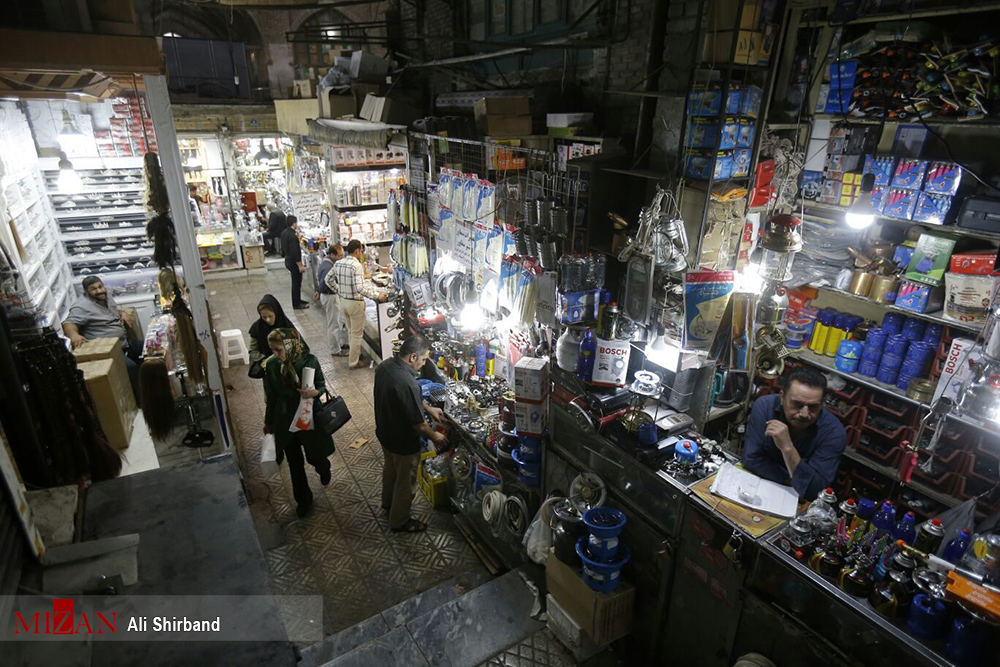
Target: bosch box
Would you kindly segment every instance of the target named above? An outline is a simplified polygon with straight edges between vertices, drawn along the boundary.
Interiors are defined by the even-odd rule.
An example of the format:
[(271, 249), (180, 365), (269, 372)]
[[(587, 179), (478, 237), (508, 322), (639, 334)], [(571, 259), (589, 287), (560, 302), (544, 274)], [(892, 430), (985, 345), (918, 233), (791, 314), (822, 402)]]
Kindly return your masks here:
[(540, 402), (548, 398), (550, 385), (549, 376), (549, 364), (547, 358), (525, 358), (519, 360), (515, 367), (514, 382), (515, 394), (517, 401)]

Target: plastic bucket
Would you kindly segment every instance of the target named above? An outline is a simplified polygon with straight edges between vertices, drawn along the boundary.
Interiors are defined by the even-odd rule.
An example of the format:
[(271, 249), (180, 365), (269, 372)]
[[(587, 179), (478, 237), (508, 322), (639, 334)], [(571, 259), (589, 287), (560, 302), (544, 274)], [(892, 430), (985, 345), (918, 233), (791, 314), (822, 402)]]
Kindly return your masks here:
[(901, 333), (902, 328), (905, 321), (907, 319), (905, 315), (898, 313), (890, 313), (885, 314), (883, 318), (881, 328), (891, 335)]
[(894, 369), (882, 367), (877, 370), (876, 379), (880, 382), (892, 385), (896, 383), (899, 373), (898, 369)]
[(875, 377), (878, 371), (878, 362), (862, 360), (859, 365), (858, 370), (859, 374), (866, 377)]
[(540, 482), (541, 462), (536, 462), (528, 461), (523, 458), (519, 449), (515, 449), (512, 453), (513, 460), (518, 464), (519, 478), (525, 485), (534, 487), (539, 486)]
[(880, 362), (880, 368), (897, 371), (902, 367), (903, 361), (903, 357), (894, 354), (884, 353)]
[(602, 506), (587, 510), (583, 515), (583, 522), (588, 528), (591, 534), (601, 539), (606, 539), (619, 536), (627, 521), (627, 517), (623, 511), (610, 507)]
[(534, 463), (540, 461), (542, 448), (542, 440), (540, 437), (528, 436), (518, 436), (518, 448), (521, 459), (528, 463)]
[(866, 342), (861, 358), (864, 361), (872, 362), (877, 365), (881, 360), (883, 353), (882, 348), (874, 348), (869, 346)]
[(846, 373), (853, 373), (857, 372), (859, 366), (860, 360), (856, 358), (848, 358), (838, 355), (835, 359), (835, 367), (840, 371)]
[(581, 557), (583, 578), (586, 585), (595, 591), (605, 593), (613, 591), (618, 585), (620, 581), (620, 571), (630, 558), (630, 551), (627, 545), (620, 545), (617, 556), (613, 562), (605, 563), (593, 559), (587, 551), (587, 538), (580, 538), (577, 542), (576, 547), (577, 555)]

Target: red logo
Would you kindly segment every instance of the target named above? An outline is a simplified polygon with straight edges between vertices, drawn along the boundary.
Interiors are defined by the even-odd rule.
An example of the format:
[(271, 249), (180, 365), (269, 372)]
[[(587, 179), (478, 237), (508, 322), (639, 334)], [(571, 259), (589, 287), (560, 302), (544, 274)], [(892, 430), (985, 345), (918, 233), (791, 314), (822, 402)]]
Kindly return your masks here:
[(15, 634), (73, 635), (78, 634), (105, 634), (105, 629), (111, 633), (116, 633), (115, 624), (117, 612), (111, 612), (109, 621), (108, 617), (99, 612), (94, 612), (94, 617), (89, 617), (84, 611), (77, 617), (74, 613), (74, 599), (54, 599), (52, 612), (36, 612), (26, 620), (20, 612), (14, 612), (15, 618)]

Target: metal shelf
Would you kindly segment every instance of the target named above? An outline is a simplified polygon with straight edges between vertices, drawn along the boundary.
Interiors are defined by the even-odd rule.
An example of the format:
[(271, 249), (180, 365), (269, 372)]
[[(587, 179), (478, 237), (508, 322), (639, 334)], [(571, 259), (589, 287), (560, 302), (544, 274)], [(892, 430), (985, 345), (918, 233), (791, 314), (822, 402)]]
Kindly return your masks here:
[(706, 423), (737, 411), (744, 407), (742, 402), (724, 408), (714, 407), (711, 409), (707, 418)]
[[(915, 117), (906, 119), (892, 118), (880, 119), (882, 118), (855, 117), (848, 114), (813, 114), (811, 118), (817, 120), (827, 120), (851, 124), (862, 124), (871, 125), (894, 124), (921, 125), (921, 119)], [(1000, 119), (972, 120), (959, 120), (952, 117), (924, 117), (922, 122), (931, 125), (936, 125), (970, 127), (995, 127), (1000, 126)]]
[(607, 90), (605, 90), (603, 94), (610, 95), (616, 95), (633, 96), (663, 99), (682, 99), (686, 98), (686, 93), (676, 92), (642, 91)]
[[(881, 216), (874, 216), (876, 221), (889, 223), (923, 227), (928, 230), (948, 235), (971, 237), (1000, 242), (1000, 234), (960, 228), (954, 225), (937, 225), (929, 223)], [(817, 202), (798, 200), (795, 206), (795, 210), (807, 209), (814, 209), (838, 214), (842, 216), (846, 214), (847, 208)], [(812, 216), (832, 220), (834, 219), (813, 213)]]
[(146, 231), (144, 227), (140, 226), (122, 228), (118, 227), (92, 231), (64, 232), (60, 234), (61, 239), (65, 241), (88, 240), (95, 240), (115, 238), (146, 237)]
[(648, 180), (661, 181), (668, 180), (674, 176), (671, 172), (643, 169), (631, 169), (603, 168), (602, 170), (606, 172), (615, 173), (624, 175)]
[(982, 325), (952, 320), (934, 313), (919, 313), (896, 306), (892, 304), (880, 304), (863, 297), (826, 285), (817, 287), (819, 290), (835, 294), (852, 299), (861, 301), (869, 304), (905, 314), (908, 316), (955, 328), (978, 333), (982, 329)]
[(145, 215), (145, 210), (141, 208), (123, 208), (119, 209), (109, 208), (75, 211), (65, 210), (57, 211), (55, 217), (59, 220), (73, 220), (83, 218), (100, 218), (124, 215)]
[(893, 385), (888, 385), (866, 377), (841, 371), (835, 367), (829, 357), (816, 354), (808, 349), (789, 350), (791, 356), (848, 379), (856, 383), (894, 396), (908, 403), (927, 409), (928, 405), (907, 396), (903, 392)]
[[(897, 482), (902, 483), (899, 477), (897, 469), (880, 464), (866, 457), (862, 454), (849, 447), (844, 450), (844, 456), (856, 462)], [(930, 488), (918, 482), (911, 482), (904, 485), (948, 507), (954, 507), (963, 501)]]
[(103, 194), (121, 192), (145, 192), (145, 186), (140, 184), (122, 184), (116, 188), (110, 186), (101, 188), (91, 187), (79, 192), (72, 192), (60, 191), (56, 189), (47, 189), (48, 195), (61, 196), (78, 196), (92, 194)]
[(332, 208), (340, 212), (367, 211), (372, 210), (385, 209), (387, 206), (387, 202), (379, 203), (365, 205), (349, 206), (343, 206), (343, 207), (334, 205)]
[(852, 25), (892, 21), (910, 21), (923, 18), (978, 13), (993, 11), (1000, 11), (1000, 2), (986, 2), (981, 4), (943, 6), (901, 13), (889, 13), (877, 15), (862, 16), (842, 22), (833, 23), (830, 19), (805, 22), (801, 26), (806, 28), (829, 27), (838, 27), (844, 25)]
[(105, 264), (116, 261), (120, 262), (134, 260), (139, 260), (145, 257), (151, 257), (153, 253), (153, 248), (139, 249), (133, 251), (113, 252), (107, 252), (100, 256), (93, 256), (92, 254), (72, 256), (68, 258), (71, 265), (86, 263), (96, 262)]
[(382, 171), (394, 169), (402, 169), (406, 167), (405, 163), (394, 163), (390, 164), (359, 165), (349, 166), (330, 167), (333, 173), (346, 173), (372, 171)]

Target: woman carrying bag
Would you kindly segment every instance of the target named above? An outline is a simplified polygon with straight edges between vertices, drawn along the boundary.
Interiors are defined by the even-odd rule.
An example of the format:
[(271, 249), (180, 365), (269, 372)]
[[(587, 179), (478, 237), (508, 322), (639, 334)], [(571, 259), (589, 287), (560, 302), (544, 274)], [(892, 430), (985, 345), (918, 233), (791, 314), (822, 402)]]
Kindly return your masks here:
[[(301, 399), (312, 399), (314, 416), (321, 407), (317, 398), (325, 392), (325, 380), (319, 363), (294, 329), (275, 329), (266, 338), (276, 361), (266, 364), (264, 380), (266, 403), (264, 432), (274, 434), (278, 463), (287, 458), (299, 518), (305, 516), (311, 507), (313, 498), (305, 471), (305, 461), (309, 462), (319, 474), (321, 484), (327, 486), (331, 480), (331, 465), (328, 458), (335, 450), (333, 439), (317, 426), (315, 416), (308, 430), (290, 431), (297, 414)], [(300, 388), (300, 380), (306, 367), (314, 372), (312, 388)]]
[(261, 380), (264, 376), (264, 366), (270, 355), (268, 336), (275, 330), (285, 328), (295, 330), (294, 325), (284, 312), (279, 302), (273, 295), (265, 294), (260, 301), (257, 307), (259, 319), (252, 324), (249, 330), (250, 343), (249, 352), (251, 365), (248, 374), (252, 378)]

